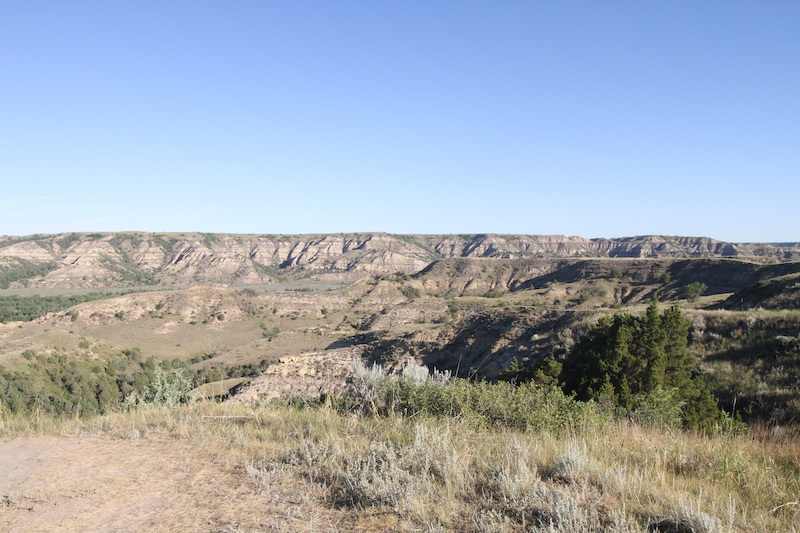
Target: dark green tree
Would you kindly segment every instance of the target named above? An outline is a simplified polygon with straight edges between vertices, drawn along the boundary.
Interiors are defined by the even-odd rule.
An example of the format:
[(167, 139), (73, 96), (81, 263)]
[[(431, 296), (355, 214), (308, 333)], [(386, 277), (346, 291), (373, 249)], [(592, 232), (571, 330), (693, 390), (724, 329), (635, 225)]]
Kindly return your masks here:
[(579, 399), (611, 402), (625, 412), (630, 412), (650, 403), (656, 397), (661, 398), (667, 390), (682, 409), (681, 420), (686, 427), (709, 428), (723, 416), (714, 398), (707, 390), (703, 378), (697, 371), (697, 362), (687, 348), (690, 324), (682, 315), (678, 307), (674, 306), (660, 313), (655, 298), (644, 314), (638, 317), (625, 312), (602, 317), (576, 344), (560, 375), (566, 390), (575, 393)]

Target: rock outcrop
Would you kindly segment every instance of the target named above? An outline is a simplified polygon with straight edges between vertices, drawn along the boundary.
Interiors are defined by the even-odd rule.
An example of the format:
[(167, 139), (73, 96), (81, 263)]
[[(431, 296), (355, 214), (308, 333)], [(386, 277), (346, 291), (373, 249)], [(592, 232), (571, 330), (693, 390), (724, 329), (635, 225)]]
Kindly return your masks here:
[(263, 373), (232, 393), (231, 401), (236, 402), (281, 400), (286, 401), (299, 396), (319, 397), (323, 393), (341, 394), (345, 391), (350, 374), (349, 365), (352, 360), (360, 357), (363, 350), (361, 346), (329, 350), (322, 352), (307, 353), (281, 359), (278, 363), (270, 365)]

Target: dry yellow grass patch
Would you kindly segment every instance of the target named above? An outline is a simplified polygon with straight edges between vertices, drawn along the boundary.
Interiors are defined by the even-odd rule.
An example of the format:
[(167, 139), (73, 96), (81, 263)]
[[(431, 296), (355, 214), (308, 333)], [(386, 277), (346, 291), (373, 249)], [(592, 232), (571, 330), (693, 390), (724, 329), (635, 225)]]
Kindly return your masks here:
[[(640, 427), (623, 422), (553, 434), (477, 428), (461, 420), (356, 417), (327, 408), (301, 410), (242, 404), (203, 403), (180, 408), (145, 408), (86, 420), (3, 417), (0, 423), (4, 447), (44, 446), (50, 455), (38, 475), (19, 476), (1, 486), (3, 524), (39, 526), (59, 506), (96, 506), (95, 514), (76, 510), (69, 529), (54, 527), (49, 531), (106, 530), (146, 504), (128, 502), (151, 495), (141, 530), (250, 531), (580, 531), (643, 532), (655, 528), (712, 533), (796, 531), (800, 518), (800, 447), (796, 439), (726, 435), (710, 436)], [(93, 491), (77, 477), (80, 471), (92, 472), (103, 491)]]

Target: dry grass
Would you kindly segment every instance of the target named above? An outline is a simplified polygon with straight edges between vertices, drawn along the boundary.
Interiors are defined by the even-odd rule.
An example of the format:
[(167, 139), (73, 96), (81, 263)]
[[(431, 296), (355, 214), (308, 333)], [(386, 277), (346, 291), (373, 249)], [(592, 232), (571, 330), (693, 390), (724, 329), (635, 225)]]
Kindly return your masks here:
[(739, 532), (762, 531), (791, 532), (800, 524), (800, 444), (798, 439), (758, 433), (754, 436), (710, 436), (640, 427), (622, 422), (557, 435), (496, 429), (488, 432), (455, 420), (351, 416), (325, 408), (308, 410), (228, 404), (203, 403), (181, 408), (145, 408), (86, 420), (4, 416), (0, 420), (0, 433), (8, 439), (42, 435), (99, 436), (116, 440), (169, 439), (198, 443), (225, 464), (234, 465), (265, 500), (300, 485), (323, 496), (302, 503), (342, 531), (648, 531)]
[(194, 389), (194, 393), (201, 399), (210, 399), (228, 394), (231, 389), (246, 382), (250, 381), (250, 378), (244, 377), (240, 377), (238, 378), (232, 378), (220, 381), (212, 382), (204, 384)]

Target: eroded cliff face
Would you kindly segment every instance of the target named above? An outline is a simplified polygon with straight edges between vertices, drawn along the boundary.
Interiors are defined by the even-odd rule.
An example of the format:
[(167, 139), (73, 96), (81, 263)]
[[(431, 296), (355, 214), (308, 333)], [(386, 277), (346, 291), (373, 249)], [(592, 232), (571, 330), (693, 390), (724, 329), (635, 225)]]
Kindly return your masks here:
[(44, 263), (54, 261), (56, 257), (51, 251), (43, 248), (34, 242), (29, 241), (20, 242), (3, 247), (0, 247), (0, 261), (11, 259), (19, 259), (35, 263)]
[(60, 268), (45, 275), (40, 282), (42, 286), (63, 288), (80, 287), (113, 286), (124, 282), (124, 274), (111, 266), (122, 261), (122, 254), (107, 242), (100, 240), (90, 240), (77, 243), (65, 249), (57, 259)]
[(156, 272), (156, 278), (161, 284), (181, 286), (201, 285), (222, 286), (237, 284), (265, 284), (273, 281), (271, 277), (256, 270), (257, 266), (248, 256), (248, 246), (231, 239), (224, 239), (213, 248), (199, 241), (179, 241), (173, 245), (166, 263)]
[[(298, 235), (241, 235), (192, 233), (174, 234), (128, 233), (74, 234), (20, 237), (0, 237), (0, 269), (4, 269), (13, 286), (44, 287), (97, 287), (153, 285), (183, 287), (196, 285), (227, 286), (266, 285), (286, 277), (347, 275), (351, 278), (369, 274), (416, 273), (436, 260), (454, 258), (518, 259), (554, 259), (555, 263), (539, 262), (530, 266), (538, 272), (557, 267), (559, 258), (603, 257), (650, 258), (754, 256), (774, 261), (800, 261), (800, 245), (792, 243), (778, 245), (726, 243), (707, 238), (647, 236), (615, 239), (586, 239), (579, 237), (524, 235), (393, 235), (381, 233)], [(504, 279), (491, 282), (481, 279), (470, 290), (496, 290), (496, 285), (513, 286), (514, 274), (497, 272)], [(34, 276), (18, 266), (24, 264), (53, 264), (52, 271)], [(18, 268), (19, 276), (15, 281), (12, 271)], [(465, 272), (464, 280), (475, 279)]]

